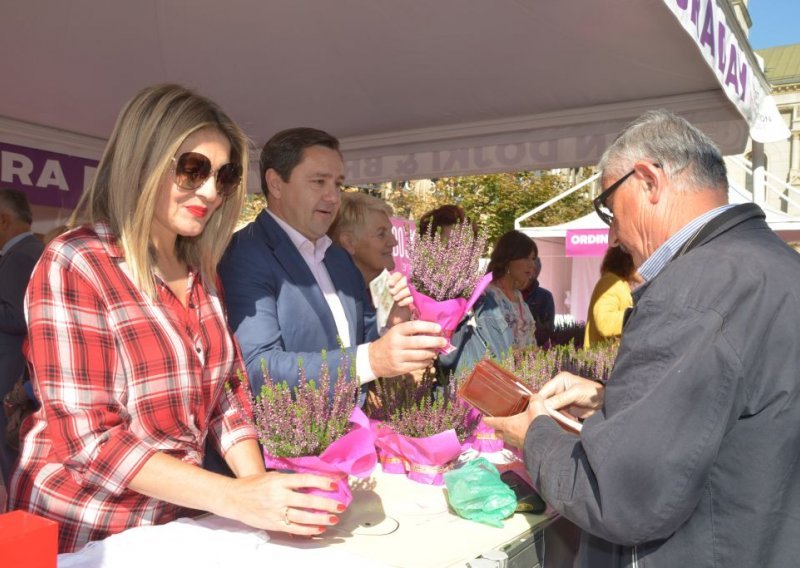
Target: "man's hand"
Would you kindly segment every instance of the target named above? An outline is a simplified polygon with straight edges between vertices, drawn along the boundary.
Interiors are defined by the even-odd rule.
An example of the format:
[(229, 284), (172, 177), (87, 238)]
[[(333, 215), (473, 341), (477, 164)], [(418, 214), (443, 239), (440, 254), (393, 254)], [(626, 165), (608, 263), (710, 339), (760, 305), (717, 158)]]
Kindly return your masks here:
[(548, 406), (554, 409), (565, 409), (574, 416), (580, 418), (586, 418), (602, 407), (604, 400), (604, 388), (602, 384), (575, 375), (567, 372), (561, 372), (545, 384), (539, 391), (539, 395), (545, 399)]
[(445, 347), (447, 342), (441, 335), (441, 326), (434, 323), (417, 320), (398, 323), (389, 329), (386, 334), (377, 340), (369, 344), (368, 350), (370, 366), (377, 377), (387, 377), (400, 375), (424, 368), (431, 364), (437, 355), (439, 350)]
[(500, 437), (507, 443), (518, 448), (522, 448), (529, 425), (538, 415), (548, 415), (542, 397), (537, 394), (533, 394), (530, 398), (529, 404), (525, 412), (508, 417), (484, 417), (484, 422), (495, 430), (496, 434)]

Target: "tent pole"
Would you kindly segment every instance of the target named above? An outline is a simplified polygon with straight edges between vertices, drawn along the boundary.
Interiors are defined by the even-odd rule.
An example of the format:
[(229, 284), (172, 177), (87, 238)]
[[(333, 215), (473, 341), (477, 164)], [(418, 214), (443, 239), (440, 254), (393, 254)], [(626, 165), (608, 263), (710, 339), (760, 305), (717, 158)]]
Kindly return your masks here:
[(760, 204), (766, 204), (765, 162), (764, 144), (753, 140), (752, 143), (752, 169), (753, 191), (753, 202)]

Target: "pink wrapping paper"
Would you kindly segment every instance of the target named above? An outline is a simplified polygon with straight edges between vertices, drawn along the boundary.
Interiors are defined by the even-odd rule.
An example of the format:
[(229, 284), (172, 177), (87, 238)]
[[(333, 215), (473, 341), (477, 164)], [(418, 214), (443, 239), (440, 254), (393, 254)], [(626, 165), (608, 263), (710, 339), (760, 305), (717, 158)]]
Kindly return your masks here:
[(378, 442), (379, 439), (393, 433), (392, 429), (384, 423), (378, 420), (370, 419), (370, 426), (375, 437), (375, 444), (379, 463), (380, 462), (383, 472), (393, 474), (405, 474), (409, 471), (410, 464), (402, 457), (393, 453), (390, 448), (384, 448), (383, 444)]
[[(500, 452), (504, 447), (504, 441), (496, 435), (495, 430), (484, 423), (482, 416), (472, 435), (468, 437), (463, 446), (464, 449), (473, 449), (481, 453), (487, 453)], [(474, 417), (475, 414), (480, 415), (479, 411), (474, 408), (470, 410), (470, 418)]]
[(417, 291), (412, 284), (408, 284), (417, 318), (421, 320), (433, 322), (440, 324), (442, 328), (442, 335), (447, 339), (448, 344), (441, 352), (448, 353), (454, 349), (450, 341), (453, 333), (464, 316), (481, 295), (492, 280), (492, 274), (488, 273), (481, 278), (469, 299), (459, 298), (441, 301), (437, 301)]
[(388, 473), (408, 473), (408, 477), (417, 482), (435, 485), (443, 485), (443, 474), (449, 469), (451, 463), (461, 454), (461, 445), (456, 435), (455, 430), (451, 429), (426, 438), (414, 438), (401, 435), (385, 426), (380, 429), (380, 435), (375, 439), (375, 443), (381, 455), (382, 463), (388, 463), (395, 471), (388, 471), (384, 468)]
[(305, 456), (293, 458), (280, 458), (264, 453), (265, 464), (267, 468), (305, 473), (312, 473), (329, 476), (333, 479), (337, 487), (332, 492), (309, 488), (308, 493), (334, 499), (348, 506), (352, 500), (352, 494), (349, 487), (348, 476), (352, 475), (361, 478), (367, 478), (377, 463), (375, 448), (375, 435), (371, 429), (369, 420), (359, 408), (355, 408), (350, 416), (351, 428), (349, 432), (334, 442), (320, 456)]

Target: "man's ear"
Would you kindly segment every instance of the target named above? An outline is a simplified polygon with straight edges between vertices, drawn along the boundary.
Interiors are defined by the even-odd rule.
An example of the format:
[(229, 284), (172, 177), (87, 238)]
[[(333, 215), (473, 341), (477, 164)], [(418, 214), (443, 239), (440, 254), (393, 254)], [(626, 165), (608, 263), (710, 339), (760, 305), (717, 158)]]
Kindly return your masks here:
[(275, 169), (269, 168), (264, 174), (269, 196), (270, 195), (280, 199), (283, 181), (281, 177)]
[(339, 244), (351, 255), (355, 255), (355, 246), (356, 238), (352, 231), (342, 231), (339, 235)]
[(649, 202), (654, 205), (658, 203), (662, 197), (662, 193), (666, 187), (667, 179), (662, 169), (651, 162), (645, 161), (639, 161), (634, 164), (633, 168), (636, 172), (636, 174), (640, 181), (645, 184), (645, 188)]

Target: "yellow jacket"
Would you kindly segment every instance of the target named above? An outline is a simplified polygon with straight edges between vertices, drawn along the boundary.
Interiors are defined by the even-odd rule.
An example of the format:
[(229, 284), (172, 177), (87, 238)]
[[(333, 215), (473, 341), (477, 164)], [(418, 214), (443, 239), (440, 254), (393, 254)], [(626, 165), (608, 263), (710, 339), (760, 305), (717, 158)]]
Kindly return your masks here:
[(602, 341), (621, 336), (622, 331), (623, 318), (625, 310), (633, 305), (631, 290), (627, 281), (612, 273), (605, 273), (598, 281), (593, 289), (587, 319), (584, 341), (585, 348)]

